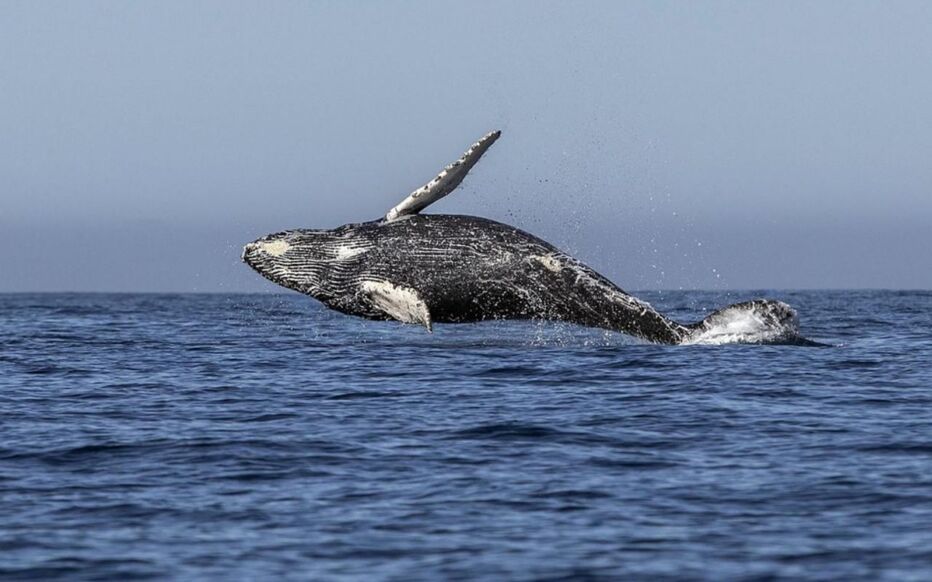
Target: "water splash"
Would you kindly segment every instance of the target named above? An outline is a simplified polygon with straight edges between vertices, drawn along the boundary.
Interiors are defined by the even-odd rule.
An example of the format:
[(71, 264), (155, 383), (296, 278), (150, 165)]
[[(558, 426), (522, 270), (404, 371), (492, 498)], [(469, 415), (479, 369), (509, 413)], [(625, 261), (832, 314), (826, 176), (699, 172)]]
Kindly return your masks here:
[(713, 313), (696, 326), (695, 331), (683, 343), (687, 345), (698, 344), (715, 345), (741, 343), (746, 344), (795, 343), (797, 339), (801, 339), (799, 328), (799, 320), (796, 311), (786, 303), (770, 300), (754, 300), (733, 305)]

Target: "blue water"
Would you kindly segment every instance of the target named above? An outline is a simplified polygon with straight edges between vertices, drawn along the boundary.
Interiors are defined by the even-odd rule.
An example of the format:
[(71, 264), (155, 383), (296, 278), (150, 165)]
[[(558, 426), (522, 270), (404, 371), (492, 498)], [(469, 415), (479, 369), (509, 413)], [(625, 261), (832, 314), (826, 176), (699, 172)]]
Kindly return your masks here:
[(446, 579), (801, 579), (932, 580), (932, 292), (811, 292), (715, 293), (675, 292), (642, 296), (684, 321), (702, 317), (701, 311), (762, 294), (786, 301), (799, 309), (804, 334), (833, 347), (643, 345), (621, 335), (550, 324), (519, 323), (437, 326), (435, 332), (389, 322), (367, 322), (327, 311), (299, 295), (0, 295), (0, 577), (12, 579), (138, 578), (431, 580)]

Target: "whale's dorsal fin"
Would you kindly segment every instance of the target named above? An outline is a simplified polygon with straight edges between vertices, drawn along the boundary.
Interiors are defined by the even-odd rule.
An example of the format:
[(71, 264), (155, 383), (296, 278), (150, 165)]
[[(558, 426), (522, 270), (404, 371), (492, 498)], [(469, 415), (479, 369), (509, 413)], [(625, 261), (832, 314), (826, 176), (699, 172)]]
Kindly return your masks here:
[(363, 281), (360, 287), (360, 292), (367, 298), (370, 304), (390, 318), (405, 323), (419, 324), (425, 326), (428, 331), (432, 332), (432, 320), (428, 307), (419, 293), (411, 288), (394, 284), (386, 281)]
[(416, 214), (428, 206), (452, 192), (462, 181), (471, 168), (475, 165), (488, 148), (496, 141), (501, 134), (500, 129), (487, 134), (469, 148), (462, 157), (447, 166), (431, 181), (414, 191), (400, 203), (390, 210), (385, 217), (385, 221), (391, 221), (406, 215)]

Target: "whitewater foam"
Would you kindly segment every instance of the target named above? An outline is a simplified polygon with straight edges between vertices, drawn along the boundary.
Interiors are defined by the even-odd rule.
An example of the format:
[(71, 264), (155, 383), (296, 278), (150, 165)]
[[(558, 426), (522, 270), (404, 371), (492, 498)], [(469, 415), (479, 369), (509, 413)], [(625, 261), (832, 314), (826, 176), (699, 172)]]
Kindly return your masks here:
[(731, 306), (714, 313), (704, 320), (683, 343), (687, 345), (694, 344), (717, 345), (735, 343), (754, 344), (783, 342), (799, 336), (798, 317), (794, 309), (785, 303), (776, 301), (757, 300)]

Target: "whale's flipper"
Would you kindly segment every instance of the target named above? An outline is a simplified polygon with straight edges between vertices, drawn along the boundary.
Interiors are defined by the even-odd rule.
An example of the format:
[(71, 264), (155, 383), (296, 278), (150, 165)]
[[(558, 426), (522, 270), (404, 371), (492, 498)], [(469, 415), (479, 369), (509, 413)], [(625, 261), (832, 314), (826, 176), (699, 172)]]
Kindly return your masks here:
[(447, 166), (432, 180), (420, 188), (414, 191), (400, 203), (390, 210), (385, 217), (385, 221), (391, 221), (403, 216), (417, 213), (452, 192), (462, 181), (471, 168), (475, 165), (488, 148), (496, 141), (501, 134), (500, 129), (487, 134), (469, 148), (462, 157)]
[(426, 304), (416, 290), (382, 281), (364, 281), (360, 287), (360, 291), (368, 300), (371, 306), (382, 312), (390, 318), (405, 323), (410, 323), (424, 325), (428, 331), (432, 333), (432, 322), (430, 313)]

